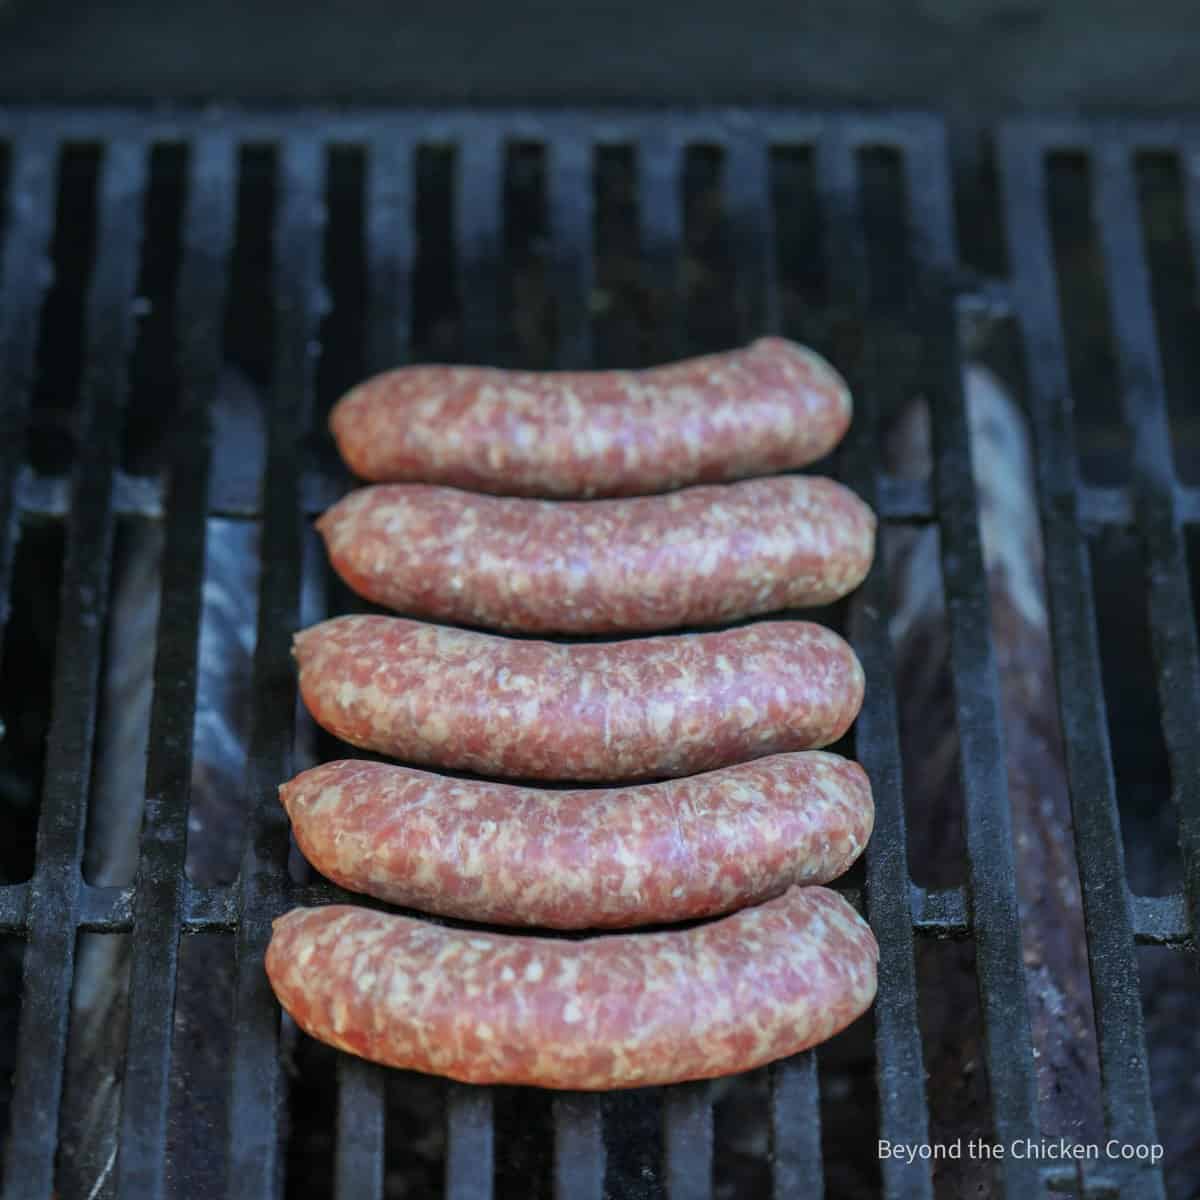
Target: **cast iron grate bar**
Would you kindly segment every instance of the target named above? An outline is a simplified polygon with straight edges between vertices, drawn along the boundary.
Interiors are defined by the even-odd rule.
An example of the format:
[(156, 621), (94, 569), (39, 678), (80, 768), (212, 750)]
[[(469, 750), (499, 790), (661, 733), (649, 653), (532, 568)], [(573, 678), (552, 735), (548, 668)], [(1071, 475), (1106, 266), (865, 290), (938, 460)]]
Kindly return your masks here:
[[(1043, 145), (1030, 128), (1013, 124), (1000, 130), (999, 144), (1005, 218), (1011, 244), (1022, 248), (1014, 260), (1013, 292), (1028, 365), (1031, 411), (1059, 703), (1082, 893), (1108, 1137), (1150, 1144), (1156, 1140), (1135, 949), (1100, 670), (1090, 565), (1077, 514), (1077, 462), (1071, 429), (1070, 396), (1056, 277), (1049, 235)], [(1163, 1197), (1162, 1178), (1158, 1171), (1127, 1172), (1123, 1196)]]
[(964, 935), (970, 932), (969, 907), (965, 888), (959, 887), (925, 889), (914, 884), (910, 889), (912, 913), (912, 921), (914, 932), (920, 935), (946, 938)]
[(824, 1188), (821, 1148), (821, 1131), (817, 1055), (810, 1051), (770, 1065), (768, 1079), (770, 1093), (768, 1134), (772, 1176), (771, 1191), (772, 1200), (792, 1200), (797, 1197), (820, 1199)]
[(137, 282), (146, 166), (144, 145), (132, 139), (109, 143), (100, 166), (97, 251), (87, 295), (85, 365), (80, 392), (80, 437), (67, 539), (43, 804), (37, 835), (36, 870), (29, 890), (30, 906), (4, 1193), (7, 1200), (50, 1195), (54, 1186), (54, 1163), (80, 902), (81, 864), (114, 525), (111, 503), (111, 477), (120, 453), (120, 437), (135, 326), (133, 299)]
[(770, 164), (769, 149), (764, 139), (754, 132), (747, 131), (735, 137), (729, 145), (724, 178), (725, 208), (728, 215), (733, 253), (737, 266), (737, 302), (743, 341), (778, 332), (780, 319), (775, 250), (775, 229), (770, 190)]
[[(849, 633), (866, 675), (865, 702), (855, 725), (855, 755), (871, 779), (876, 807), (875, 830), (865, 852), (867, 912), (880, 944), (879, 987), (874, 1011), (876, 1064), (880, 1112), (880, 1138), (915, 1146), (929, 1142), (924, 1065), (919, 1023), (898, 719), (888, 619), (889, 594), (884, 561), (879, 555), (851, 608)], [(858, 173), (852, 144), (836, 126), (817, 145), (818, 194), (826, 233), (825, 252), (830, 289), (837, 311), (859, 312), (866, 303), (868, 284)], [(847, 370), (856, 408), (854, 424), (840, 453), (843, 479), (871, 505), (877, 498), (878, 427), (876, 364), (868, 358), (860, 371)], [(908, 1166), (893, 1159), (880, 1161), (886, 1196), (928, 1200), (932, 1195), (930, 1165), (920, 1160)]]
[[(946, 154), (932, 155), (928, 139), (906, 159), (910, 251), (928, 270), (918, 299), (922, 318), (929, 322), (924, 349), (934, 437), (934, 487), (941, 532), (941, 559), (959, 744), (960, 773), (964, 798), (964, 830), (976, 952), (976, 963), (994, 1129), (999, 1143), (1006, 1146), (1041, 1131), (1018, 907), (1012, 818), (1008, 795), (1006, 751), (991, 630), (989, 591), (980, 535), (954, 295), (949, 280), (954, 260), (951, 192)], [(1007, 1154), (994, 1169), (1008, 1197), (1044, 1194), (1036, 1161)]]
[(1103, 247), (1126, 421), (1134, 437), (1133, 474), (1136, 520), (1145, 559), (1145, 580), (1164, 738), (1168, 753), (1173, 799), (1177, 808), (1184, 883), (1192, 928), (1200, 931), (1200, 726), (1200, 679), (1195, 614), (1188, 576), (1187, 553), (1175, 500), (1175, 479), (1157, 331), (1151, 303), (1148, 267), (1142, 242), (1137, 193), (1130, 152), (1119, 147), (1101, 155), (1095, 184), (1099, 240)]
[[(757, 337), (779, 332), (779, 312), (774, 215), (770, 182), (770, 156), (767, 141), (749, 130), (740, 131), (726, 148), (726, 165), (723, 175), (724, 201), (736, 265), (739, 339), (744, 345)], [(815, 1052), (809, 1051), (766, 1067), (768, 1090), (768, 1134), (772, 1152), (772, 1189), (775, 1196), (798, 1195), (820, 1197), (823, 1185), (820, 1137), (820, 1104)]]
[(666, 1195), (672, 1200), (707, 1200), (713, 1195), (713, 1116), (711, 1087), (708, 1081), (675, 1085), (662, 1089), (664, 1133)]
[[(1135, 522), (1134, 504), (1130, 491), (1124, 488), (1081, 484), (1079, 488), (1079, 502), (1080, 518), (1085, 524), (1100, 525), (1131, 526)], [(1200, 524), (1200, 488), (1182, 484), (1176, 481), (1172, 489), (1177, 518), (1183, 524)], [(1200, 212), (1196, 218), (1196, 227), (1200, 231)], [(1194, 203), (1200, 208), (1200, 197)]]
[[(592, 157), (590, 140), (576, 138), (555, 140), (548, 146), (548, 202), (550, 246), (558, 321), (557, 368), (583, 370), (594, 365), (590, 304), (593, 286), (594, 228)], [(552, 1102), (554, 1133), (554, 1187), (557, 1200), (603, 1200), (606, 1158), (604, 1145), (603, 1096), (589, 1093), (568, 1093), (555, 1096)]]
[(204, 582), (209, 445), (208, 410), (218, 385), (222, 359), (222, 328), (233, 223), (236, 174), (233, 148), (229, 138), (217, 135), (199, 139), (192, 145), (179, 291), (177, 336), (180, 387), (175, 418), (176, 446), (166, 509), (166, 528), (140, 860), (131, 919), (138, 935), (132, 945), (128, 1038), (123, 1086), (118, 1168), (118, 1195), (156, 1200), (164, 1194), (168, 1096), (179, 941), (185, 901), (185, 860), (202, 590)]
[(557, 320), (557, 365), (563, 369), (585, 369), (591, 366), (593, 351), (591, 304), (594, 280), (593, 251), (593, 231), (594, 225), (592, 148), (589, 139), (579, 137), (552, 141), (547, 150), (548, 208)]
[[(1006, 1146), (1040, 1129), (1016, 889), (1012, 820), (1008, 797), (1005, 744), (999, 711), (987, 583), (979, 534), (962, 377), (953, 328), (954, 300), (947, 294), (943, 303), (931, 298), (935, 325), (951, 327), (941, 337), (931, 329), (927, 350), (931, 357), (935, 481), (942, 534), (941, 548), (964, 797), (964, 827), (976, 949), (976, 962), (996, 1141)], [(1007, 1196), (1042, 1195), (1037, 1162), (1007, 1154), (995, 1168)]]
[(493, 1169), (495, 1136), (492, 1095), (488, 1089), (460, 1083), (447, 1083), (446, 1088), (446, 1135), (445, 1200), (488, 1200), (493, 1194)]
[(605, 1157), (604, 1142), (604, 1099), (602, 1095), (585, 1093), (565, 1093), (554, 1098), (554, 1190), (559, 1200), (602, 1200), (604, 1193)]
[(337, 1060), (338, 1103), (335, 1160), (335, 1193), (338, 1198), (360, 1198), (364, 1200), (383, 1196), (384, 1182), (386, 1115), (386, 1070), (378, 1065), (344, 1053)]
[[(372, 143), (367, 161), (366, 224), (369, 305), (365, 348), (368, 374), (399, 366), (407, 358), (411, 337), (411, 289), (413, 265), (413, 229), (412, 145), (403, 139), (381, 138)], [(335, 1158), (335, 1191), (339, 1200), (366, 1200), (383, 1195), (386, 1142), (386, 1069), (348, 1055), (339, 1055), (337, 1068), (338, 1088), (337, 1140)]]
[(1127, 526), (1133, 524), (1133, 507), (1128, 491), (1120, 487), (1086, 485), (1081, 483), (1079, 487), (1078, 506), (1080, 521), (1094, 525), (1114, 525)]
[(272, 921), (285, 905), (288, 842), (287, 823), (275, 789), (290, 773), (296, 689), (289, 642), (298, 624), (302, 545), (298, 499), (301, 428), (296, 413), (312, 413), (316, 343), (321, 305), (321, 242), (325, 170), (323, 147), (314, 139), (298, 136), (283, 143), (278, 162), (278, 204), (273, 241), (275, 333), (274, 359), (267, 419), (268, 442), (261, 546), (263, 557), (253, 678), (255, 709), (248, 766), (249, 800), (245, 850), (240, 873), (240, 920), (236, 937), (237, 970), (229, 1119), (228, 1179), (230, 1196), (253, 1200), (274, 1195), (280, 1174), (280, 1121), (284, 1085), (278, 1049), (280, 1012), (262, 967)]
[(760, 138), (745, 133), (728, 146), (723, 177), (724, 205), (735, 262), (739, 339), (742, 344), (769, 333), (777, 333), (779, 312), (775, 241), (775, 224), (770, 182), (770, 156), (766, 143)]
[[(457, 266), (459, 298), (462, 313), (464, 362), (491, 363), (496, 359), (500, 313), (500, 265), (503, 253), (504, 179), (504, 145), (499, 135), (489, 129), (479, 138), (464, 139), (458, 146), (458, 174), (455, 183), (454, 246)], [(494, 1189), (494, 1120), (492, 1091), (463, 1084), (446, 1085), (446, 1130), (447, 1146), (445, 1184), (447, 1200), (490, 1200)]]
[[(656, 294), (657, 311), (665, 313), (660, 334), (654, 340), (653, 353), (657, 362), (680, 356), (686, 343), (685, 307), (680, 268), (684, 237), (683, 146), (669, 136), (642, 138), (637, 147), (639, 245), (645, 276)], [(684, 1084), (658, 1089), (663, 1129), (663, 1176), (666, 1195), (672, 1200), (704, 1200), (712, 1195), (712, 1111), (710, 1091), (703, 1085)]]
[(1169, 945), (1181, 948), (1195, 949), (1194, 938), (1188, 919), (1186, 898), (1179, 893), (1166, 896), (1132, 896), (1133, 924), (1136, 941), (1141, 944)]
[[(934, 519), (933, 504), (928, 481), (883, 475), (879, 481), (877, 514), (884, 522), (927, 523)], [(16, 482), (16, 503), (22, 517), (61, 519), (69, 513), (69, 484), (62, 477), (37, 475), (22, 467)], [(157, 478), (130, 476), (119, 470), (114, 475), (113, 507), (115, 515), (162, 520), (165, 510), (161, 484)], [(1081, 502), (1085, 509), (1084, 519), (1103, 524), (1130, 525), (1134, 519), (1125, 494), (1112, 489), (1084, 489)], [(301, 479), (301, 506), (305, 518), (316, 518), (342, 495), (346, 481), (319, 471), (306, 472)], [(218, 492), (209, 496), (208, 516), (238, 520), (258, 520), (262, 513), (256, 500)], [(1178, 504), (1182, 523), (1200, 523), (1200, 497), (1190, 509), (1189, 490), (1180, 488)], [(391, 358), (387, 363), (394, 366), (401, 358)]]
[[(930, 523), (935, 516), (930, 486), (927, 480), (882, 475), (878, 482), (877, 516), (884, 522), (907, 523)], [(69, 481), (61, 477), (37, 475), (22, 466), (16, 478), (16, 504), (23, 518), (62, 519), (69, 513)], [(1086, 527), (1114, 526), (1131, 527), (1135, 521), (1133, 501), (1125, 488), (1079, 485), (1078, 509), (1080, 520)], [(130, 476), (119, 470), (114, 475), (114, 515), (156, 520), (164, 516), (164, 505), (160, 482), (157, 478)], [(341, 495), (342, 481), (309, 471), (301, 480), (301, 503), (305, 517), (316, 518)], [(209, 516), (239, 520), (258, 520), (262, 513), (256, 501), (217, 492), (209, 497)], [(1177, 485), (1174, 490), (1177, 516), (1182, 525), (1200, 524), (1200, 489)]]
[(662, 331), (656, 339), (656, 352), (661, 359), (673, 358), (682, 353), (685, 342), (684, 308), (681, 284), (681, 250), (683, 242), (682, 150), (673, 138), (664, 136), (639, 140), (636, 161), (638, 196), (639, 250), (644, 273), (655, 292), (655, 313), (662, 315)]
[(501, 260), (503, 251), (504, 147), (502, 140), (488, 131), (458, 144), (458, 167), (454, 198), (455, 210), (454, 231), (459, 301), (462, 317), (462, 342), (467, 361), (485, 364), (494, 362), (499, 347), (500, 299), (496, 266)]
[(5, 240), (0, 250), (0, 370), (0, 440), (9, 450), (0, 459), (0, 654), (9, 613), (13, 564), (20, 531), (17, 493), (22, 474), (21, 464), (33, 376), (39, 318), (52, 271), (48, 251), (53, 226), (55, 161), (53, 145), (48, 138), (29, 136), (13, 146), (7, 189), (7, 218), (4, 225)]
[(90, 932), (126, 932), (133, 928), (136, 890), (134, 886), (96, 886), (85, 883), (81, 886), (80, 905), (80, 929)]
[(190, 932), (232, 931), (236, 927), (239, 890), (236, 883), (224, 884), (201, 888), (186, 880), (185, 885), (186, 896), (185, 929)]
[(366, 355), (368, 372), (378, 372), (404, 363), (409, 357), (412, 321), (412, 286), (415, 257), (413, 232), (415, 225), (415, 197), (413, 183), (414, 143), (393, 135), (372, 141), (366, 163), (366, 237), (368, 302)]
[[(19, 491), (25, 473), (22, 464), (40, 315), (52, 270), (48, 255), (54, 216), (55, 146), (48, 136), (27, 135), (12, 147), (0, 257), (0, 444), (8, 450), (0, 459), (0, 657), (11, 606), (12, 573), (22, 516)], [(24, 883), (0, 886), (0, 933), (24, 932), (30, 887)]]
[(26, 925), (29, 889), (26, 883), (5, 885), (0, 889), (0, 934), (23, 933)]
[(923, 479), (909, 479), (884, 475), (879, 475), (876, 485), (876, 512), (881, 521), (916, 523), (933, 521), (935, 515), (931, 491), (928, 481)]

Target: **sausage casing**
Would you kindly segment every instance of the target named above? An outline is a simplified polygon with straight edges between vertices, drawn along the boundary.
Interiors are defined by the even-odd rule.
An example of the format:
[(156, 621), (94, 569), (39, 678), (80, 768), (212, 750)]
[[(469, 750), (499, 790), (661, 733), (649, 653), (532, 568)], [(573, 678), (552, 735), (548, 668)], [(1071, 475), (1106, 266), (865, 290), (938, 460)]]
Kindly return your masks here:
[(800, 1051), (832, 1036), (864, 1012), (875, 996), (877, 945), (869, 927), (839, 895), (824, 888), (794, 888), (768, 903), (690, 929), (570, 940), (445, 928), (428, 922), (346, 906), (294, 910), (276, 921), (265, 963), (276, 996), (302, 1029), (325, 1042), (375, 1062), (481, 1084), (527, 1084), (550, 1088), (596, 1090), (670, 1083), (744, 1071)]
[(807, 621), (766, 621), (719, 632), (576, 644), (513, 639), (383, 616), (365, 615), (333, 618), (297, 634), (294, 643), (304, 701), (317, 723), (351, 744), (417, 764), (517, 778), (616, 781), (685, 775), (771, 754), (827, 746), (843, 734), (858, 713), (863, 695), (863, 671), (851, 648), (834, 632)]
[(824, 359), (802, 346), (771, 336), (744, 348), (641, 371), (521, 372), (491, 368), (432, 365), (402, 367), (374, 377), (355, 387), (335, 405), (329, 424), (344, 460), (357, 475), (374, 482), (420, 481), (500, 494), (554, 497), (625, 496), (794, 469), (825, 456), (841, 439), (851, 420), (851, 399), (844, 381)]
[(329, 510), (318, 523), (337, 573), (363, 597), (409, 615), (520, 632), (595, 634), (663, 630), (681, 626), (715, 624), (788, 608), (830, 603), (857, 587), (869, 568), (874, 551), (875, 515), (853, 493), (830, 479), (781, 477), (686, 489), (668, 495), (580, 502), (503, 498), (420, 484), (385, 485), (357, 490)]
[(471, 779), (455, 779), (403, 767), (356, 760), (333, 762), (306, 771), (279, 789), (299, 846), (314, 867), (341, 886), (405, 906), (466, 920), (567, 929), (627, 927), (717, 915), (776, 896), (792, 885), (822, 884), (840, 876), (859, 855), (873, 828), (873, 804), (868, 779), (859, 765), (830, 753), (813, 751), (773, 756), (682, 779), (617, 788), (550, 791)]

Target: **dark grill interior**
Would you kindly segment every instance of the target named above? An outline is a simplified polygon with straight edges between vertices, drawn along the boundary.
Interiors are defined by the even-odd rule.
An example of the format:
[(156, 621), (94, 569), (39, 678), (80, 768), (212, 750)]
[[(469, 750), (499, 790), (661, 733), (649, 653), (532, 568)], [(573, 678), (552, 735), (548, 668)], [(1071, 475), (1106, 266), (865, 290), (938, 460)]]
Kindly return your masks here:
[[(179, 1146), (208, 1134), (173, 1130), (174, 995), (180, 962), (208, 935), (236, 954), (227, 1025), (228, 1106), (214, 1146), (230, 1196), (316, 1196), (422, 1195), (444, 1180), (445, 1196), (669, 1197), (842, 1195), (844, 1160), (872, 1156), (875, 1138), (924, 1143), (930, 1132), (914, 950), (918, 938), (973, 941), (993, 1139), (1007, 1143), (1040, 1129), (991, 626), (961, 381), (963, 333), (984, 318), (1015, 322), (1034, 443), (1055, 662), (1096, 1014), (1106, 1139), (1157, 1141), (1138, 973), (1139, 945), (1191, 949), (1200, 918), (1200, 677), (1189, 571), (1200, 493), (1186, 319), (1154, 265), (1173, 260), (1153, 239), (1144, 255), (1143, 156), (1171, 176), (1200, 249), (1200, 190), (1189, 164), (1198, 133), (1174, 124), (1009, 123), (996, 142), (1009, 278), (985, 278), (960, 264), (950, 167), (941, 126), (929, 117), (816, 115), (786, 111), (190, 114), (0, 110), (4, 215), (0, 288), (0, 594), (5, 600), (3, 815), (10, 842), (0, 894), (4, 1052), (5, 1200), (52, 1194), (79, 934), (129, 934), (129, 1008), (116, 1159), (98, 1196), (192, 1195)], [(961, 886), (919, 887), (910, 876), (885, 564), (831, 621), (844, 625), (865, 666), (869, 690), (851, 747), (874, 781), (878, 823), (862, 870), (847, 879), (881, 941), (879, 998), (870, 1021), (876, 1084), (850, 1079), (832, 1047), (775, 1065), (754, 1081), (768, 1134), (757, 1166), (740, 1175), (716, 1145), (738, 1118), (709, 1083), (612, 1097), (524, 1093), (409, 1080), (344, 1056), (315, 1057), (284, 1030), (261, 964), (272, 918), (291, 906), (343, 898), (296, 868), (275, 787), (308, 760), (315, 732), (297, 708), (289, 637), (298, 626), (350, 603), (323, 569), (305, 522), (348, 486), (323, 427), (331, 401), (366, 371), (427, 358), (546, 367), (638, 365), (735, 344), (771, 330), (815, 344), (848, 375), (858, 406), (852, 434), (830, 465), (893, 526), (937, 525), (958, 730), (965, 862)], [(261, 543), (246, 758), (234, 807), (244, 840), (237, 877), (220, 884), (185, 873), (206, 547), (214, 519), (257, 524)], [(137, 879), (117, 882), (83, 871), (115, 546), (154, 525), (164, 540)], [(1144, 592), (1163, 758), (1178, 819), (1179, 871), (1171, 886), (1128, 887), (1106, 695), (1092, 574), (1097, 535), (1133, 536), (1142, 551), (1124, 592)], [(1075, 336), (1090, 314), (1056, 242), (1049, 182), (1064, 158), (1094, 217), (1113, 372), (1106, 395), (1091, 392), (1097, 363)], [(997, 1165), (997, 1195), (1164, 1196), (1162, 1167), (1009, 1159)], [(934, 470), (929, 480), (890, 476), (879, 466), (884, 425), (902, 401), (920, 393), (931, 405)], [(262, 461), (213, 411), (229, 362), (262, 397)], [(883, 1161), (870, 1185), (891, 1197), (933, 1195), (932, 1164)], [(858, 1116), (859, 1147), (845, 1150), (835, 1082)], [(22, 603), (14, 587), (53, 591), (61, 559), (59, 607)], [(56, 629), (52, 671), (30, 651)], [(977, 259), (989, 235), (959, 217)], [(49, 722), (43, 755), (36, 713)]]

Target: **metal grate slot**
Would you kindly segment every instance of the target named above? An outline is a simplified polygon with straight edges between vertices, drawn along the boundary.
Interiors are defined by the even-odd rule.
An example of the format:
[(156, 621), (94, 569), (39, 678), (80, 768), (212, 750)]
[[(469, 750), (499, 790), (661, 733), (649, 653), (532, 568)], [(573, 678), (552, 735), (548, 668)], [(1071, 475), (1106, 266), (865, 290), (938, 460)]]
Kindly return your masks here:
[(1123, 419), (1111, 317), (1106, 301), (1103, 266), (1093, 233), (1094, 205), (1090, 183), (1091, 165), (1086, 156), (1073, 147), (1051, 153), (1047, 159), (1047, 209), (1059, 292), (1067, 367), (1073, 393), (1090, 399), (1072, 412), (1076, 445), (1080, 453), (1080, 470), (1090, 484), (1127, 486), (1130, 478), (1130, 432)]
[(1180, 254), (1181, 247), (1192, 248), (1187, 211), (1186, 163), (1182, 154), (1130, 151), (1137, 183), (1141, 238), (1149, 279), (1151, 303), (1158, 335), (1156, 346), (1161, 362), (1168, 418), (1173, 442), (1173, 465), (1176, 476), (1185, 486), (1200, 483), (1200, 418), (1191, 399), (1196, 380), (1200, 378), (1200, 348), (1190, 336), (1197, 283), (1192, 254)]
[(556, 304), (554, 268), (548, 257), (549, 229), (547, 194), (547, 154), (542, 144), (516, 140), (505, 146), (502, 210), (502, 241), (499, 276), (499, 340), (496, 363), (541, 370), (554, 366), (556, 337)]
[[(19, 1026), (22, 1004), (20, 984), (25, 946), (24, 941), (19, 937), (4, 933), (0, 937), (0, 1019), (8, 1030)], [(6, 1038), (0, 1045), (0, 1120), (6, 1130), (11, 1120), (12, 1080), (16, 1048), (11, 1038)]]
[(57, 193), (51, 249), (52, 262), (35, 360), (33, 397), (27, 434), (28, 463), (34, 470), (57, 476), (67, 485), (81, 432), (80, 405), (86, 313), (90, 281), (97, 243), (98, 178), (104, 149), (98, 141), (80, 139), (61, 146), (57, 158)]
[(130, 365), (129, 402), (123, 440), (121, 469), (134, 479), (153, 478), (161, 470), (173, 406), (163, 402), (164, 392), (173, 395), (178, 385), (173, 372), (177, 361), (172, 333), (177, 326), (178, 272), (181, 258), (182, 208), (187, 150), (180, 142), (153, 145), (150, 155), (145, 203), (144, 241), (157, 249), (153, 255), (144, 255), (137, 287), (137, 337)]
[(0, 661), (0, 694), (3, 698), (4, 737), (0, 740), (0, 769), (3, 787), (0, 815), (6, 831), (0, 863), (0, 912), (15, 915), (15, 924), (0, 923), (0, 928), (10, 933), (24, 928), (28, 896), (28, 882), (35, 871), (37, 830), (46, 769), (46, 736), (52, 715), (52, 689), (56, 633), (59, 622), (65, 533), (60, 522), (25, 526), (13, 520), (13, 541), (17, 542), (10, 572), (12, 599), (3, 621), (4, 653)]
[(635, 150), (629, 145), (597, 145), (594, 152), (595, 220), (592, 240), (595, 251), (596, 310), (591, 323), (594, 349), (599, 361), (628, 366), (639, 361), (637, 347), (649, 322), (643, 317), (649, 306), (639, 269), (641, 265), (637, 210), (637, 177)]
[[(1148, 607), (1148, 594), (1139, 588), (1131, 595), (1124, 582), (1139, 577), (1144, 569), (1144, 553), (1135, 528), (1102, 526), (1088, 532), (1088, 548), (1097, 625), (1097, 639), (1128, 884), (1134, 894), (1165, 895), (1181, 891), (1182, 875), (1177, 846), (1158, 847), (1155, 829), (1171, 799), (1171, 775), (1161, 716)], [(1147, 845), (1155, 845), (1158, 854), (1146, 854)]]
[[(301, 485), (306, 509), (312, 499), (322, 511), (352, 487), (352, 476), (343, 464), (328, 431), (328, 416), (337, 398), (367, 376), (371, 335), (368, 328), (372, 315), (368, 264), (367, 154), (363, 147), (335, 145), (327, 147), (327, 215), (323, 239), (324, 286), (316, 390), (316, 411), (306, 439), (305, 472)], [(313, 574), (317, 577), (333, 576), (312, 529)], [(311, 495), (313, 487), (321, 489), (319, 495)], [(388, 365), (397, 360), (388, 354)]]
[(730, 223), (724, 200), (728, 165), (724, 145), (690, 145), (684, 149), (681, 182), (683, 209), (683, 306), (685, 317), (685, 354), (695, 354), (735, 345), (739, 337), (739, 282), (730, 234)]

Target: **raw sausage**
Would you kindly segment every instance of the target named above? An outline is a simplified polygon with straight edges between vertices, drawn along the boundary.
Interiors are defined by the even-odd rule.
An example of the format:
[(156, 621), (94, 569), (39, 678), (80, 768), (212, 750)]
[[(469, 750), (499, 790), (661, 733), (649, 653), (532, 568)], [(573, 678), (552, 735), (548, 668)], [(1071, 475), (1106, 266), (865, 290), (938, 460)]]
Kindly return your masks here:
[(841, 737), (859, 711), (863, 693), (863, 671), (851, 648), (833, 632), (809, 622), (773, 621), (717, 632), (609, 642), (566, 644), (511, 639), (384, 616), (335, 617), (295, 635), (302, 696), (313, 718), (330, 732), (356, 746), (421, 764), (523, 778), (615, 781), (689, 774), (765, 755), (826, 745)]
[(637, 495), (702, 482), (716, 482), (798, 468), (825, 455), (843, 438), (851, 419), (851, 399), (844, 381), (828, 363), (810, 350), (779, 338), (762, 338), (746, 348), (642, 371), (541, 373), (433, 365), (403, 367), (369, 379), (345, 395), (331, 413), (330, 427), (345, 461), (355, 473), (373, 482), (420, 481), (508, 495), (574, 497)]
[(689, 774), (769, 754), (828, 745), (844, 733), (862, 706), (863, 674), (855, 654), (840, 636), (809, 622), (763, 622), (726, 631), (603, 643), (563, 644), (511, 639), (382, 616), (347, 616), (325, 621), (295, 636), (303, 699), (317, 723), (351, 744), (421, 764), (524, 778), (613, 781)]
[(684, 779), (613, 789), (549, 791), (478, 780), (459, 780), (403, 767), (352, 759), (311, 768), (279, 789), (298, 844), (313, 867), (343, 887), (406, 906), (467, 920), (568, 929), (630, 926), (716, 915), (767, 899), (794, 885), (822, 884), (840, 876), (859, 855), (874, 825), (869, 780), (859, 765), (830, 753), (814, 751), (773, 756)]
[(328, 763), (305, 772), (279, 789), (298, 844), (313, 867), (343, 887), (417, 909), (475, 921), (566, 929), (627, 927), (721, 914), (778, 895), (789, 886), (825, 883), (840, 876), (860, 854), (874, 825), (870, 783), (859, 765), (827, 752), (776, 755), (685, 779), (622, 788), (549, 791), (478, 780), (458, 780), (398, 766), (353, 760)]
[(692, 929), (572, 940), (451, 929), (414, 919), (344, 906), (295, 910), (276, 920), (265, 963), (276, 996), (304, 1031), (347, 1052), (381, 1063), (480, 1084), (525, 1084), (551, 1088), (594, 1090), (672, 1083), (748, 1070), (824, 1041), (862, 1014), (875, 996), (877, 945), (869, 928), (844, 899), (824, 888), (793, 888), (777, 899)]
[(842, 485), (824, 478), (782, 477), (687, 489), (664, 496), (576, 502), (502, 498), (419, 484), (384, 485), (358, 490), (334, 506), (318, 522), (336, 572), (357, 592), (375, 602), (415, 616), (531, 633), (619, 633), (718, 623), (786, 608), (830, 603), (857, 587), (869, 568), (874, 551), (875, 519), (870, 509)]

